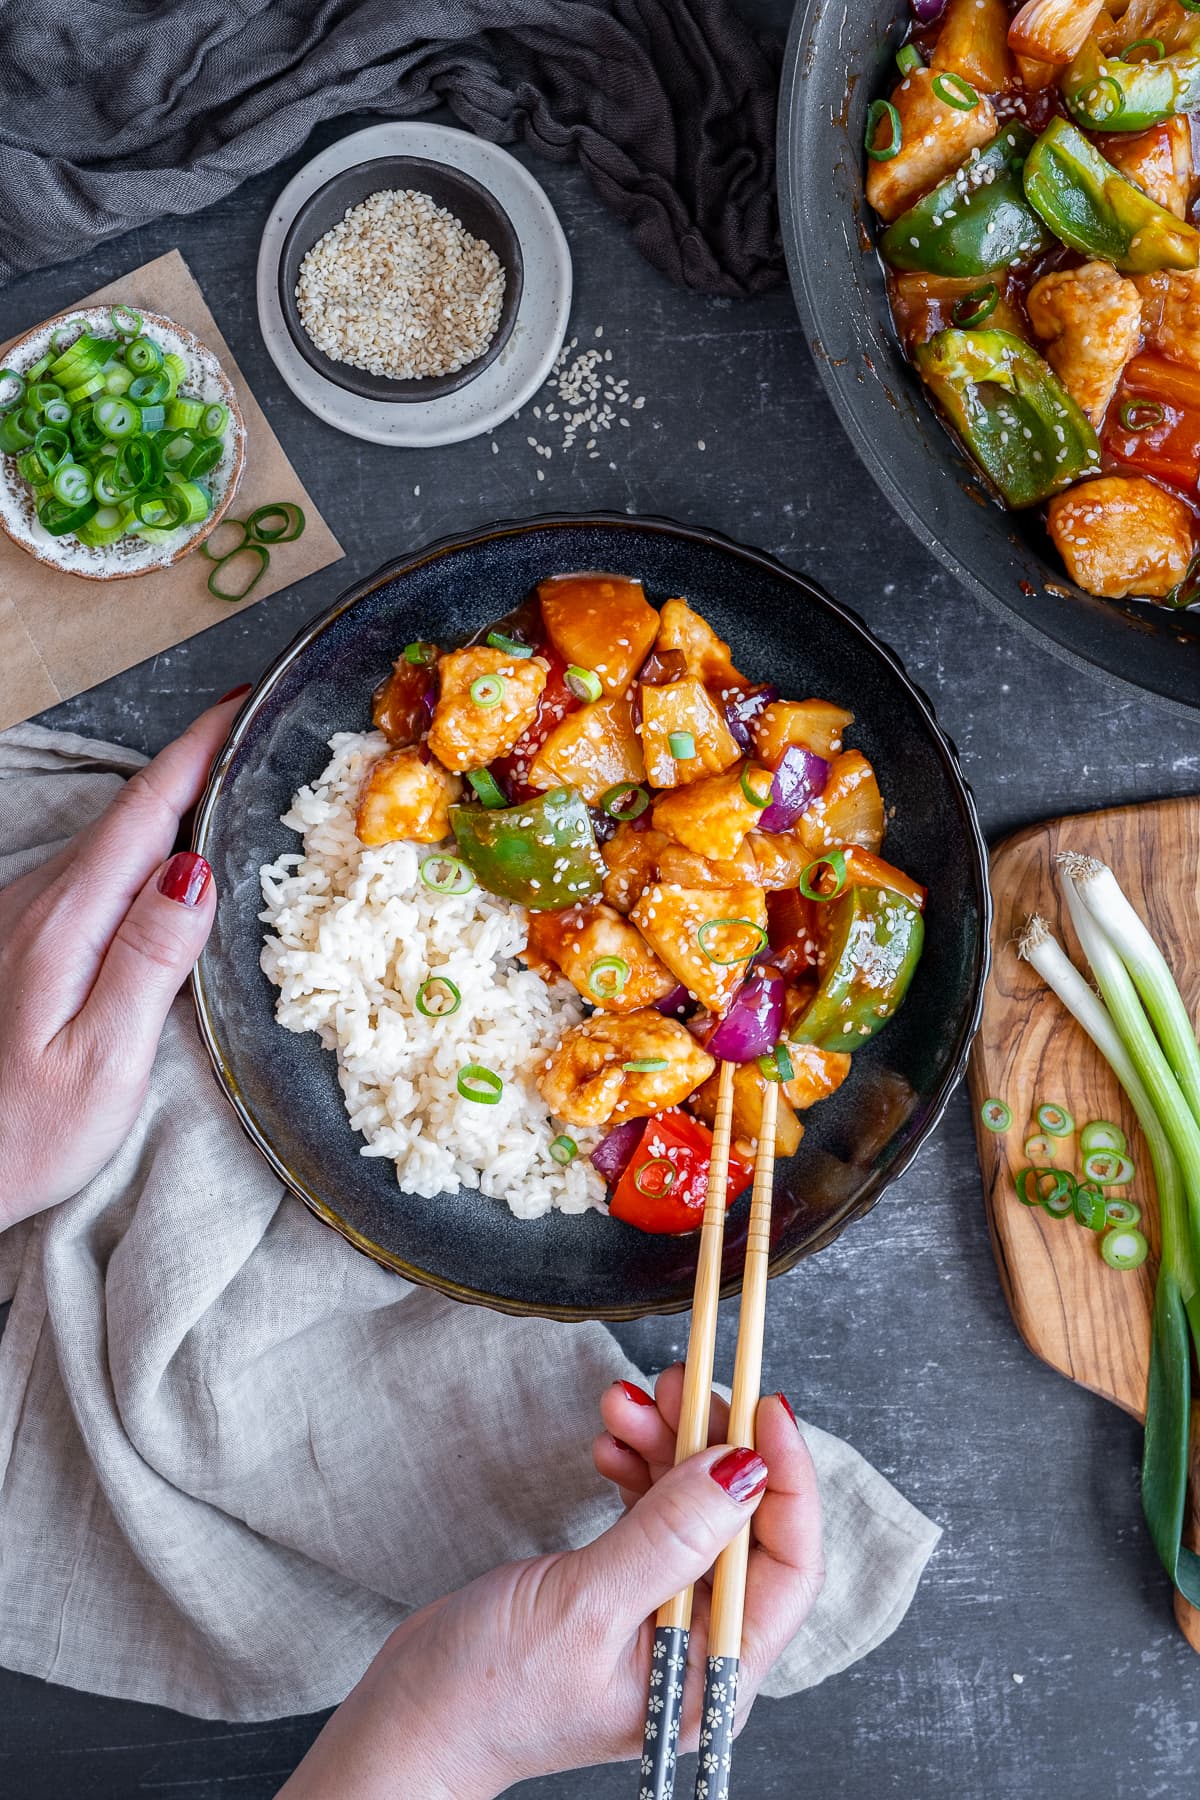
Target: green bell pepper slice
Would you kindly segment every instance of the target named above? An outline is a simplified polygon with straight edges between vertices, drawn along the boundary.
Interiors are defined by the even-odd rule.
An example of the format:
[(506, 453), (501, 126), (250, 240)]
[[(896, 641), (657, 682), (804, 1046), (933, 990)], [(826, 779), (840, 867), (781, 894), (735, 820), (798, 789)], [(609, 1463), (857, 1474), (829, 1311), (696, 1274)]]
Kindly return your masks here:
[(575, 789), (561, 788), (501, 810), (472, 805), (455, 805), (449, 809), (458, 852), (483, 888), (533, 910), (558, 910), (585, 901), (600, 891), (604, 872), (586, 803)]
[(893, 222), (880, 238), (880, 253), (893, 268), (957, 277), (975, 277), (1028, 260), (1048, 248), (1053, 241), (1037, 212), (1027, 203), (1022, 180), (1023, 163), (1035, 140), (1028, 129), (1015, 123), (1005, 126), (988, 145), (974, 152), (955, 173)]
[(1069, 112), (1082, 127), (1108, 132), (1141, 132), (1200, 104), (1200, 53), (1188, 49), (1153, 60), (1129, 62), (1104, 56), (1094, 38), (1089, 38), (1062, 77), (1062, 89)]
[(1025, 195), (1061, 242), (1085, 255), (1105, 260), (1125, 274), (1149, 273), (1162, 269), (1193, 269), (1200, 263), (1200, 233), (1151, 199), (1107, 162), (1075, 126), (1059, 117), (1041, 134), (1024, 164)]
[(965, 330), (951, 328), (940, 331), (914, 352), (918, 370), (969, 451), (1011, 508), (1033, 506), (1085, 475), (1099, 472), (1100, 446), (1092, 424), (1049, 367), (1023, 339), (1001, 329)]
[(793, 1042), (812, 1044), (824, 1050), (850, 1052), (860, 1049), (893, 1015), (906, 995), (925, 943), (921, 910), (905, 895), (871, 884), (851, 886), (825, 906), (823, 975), (817, 991), (788, 1034)]

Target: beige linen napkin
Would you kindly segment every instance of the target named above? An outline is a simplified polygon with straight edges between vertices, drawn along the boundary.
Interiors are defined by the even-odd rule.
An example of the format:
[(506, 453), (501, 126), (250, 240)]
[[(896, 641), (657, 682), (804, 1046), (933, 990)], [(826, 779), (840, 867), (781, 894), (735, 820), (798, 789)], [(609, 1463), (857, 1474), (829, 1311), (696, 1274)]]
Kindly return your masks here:
[[(499, 1561), (588, 1540), (613, 1516), (613, 1497), (590, 1468), (598, 1393), (614, 1378), (638, 1375), (604, 1327), (512, 1319), (411, 1287), (362, 1258), (288, 1196), (246, 1140), (213, 1082), (184, 996), (168, 1020), (147, 1101), (134, 1133), (113, 1162), (71, 1202), (0, 1237), (0, 1298), (14, 1301), (0, 1347), (0, 1665), (72, 1686), (230, 1720), (260, 1720), (319, 1708), (342, 1699), (390, 1630), (408, 1612)], [(780, 1696), (814, 1684), (864, 1655), (896, 1628), (940, 1533), (846, 1443), (806, 1426), (825, 1502), (828, 1576), (818, 1606), (773, 1673), (766, 1692)], [(128, 751), (27, 725), (0, 734), (0, 886), (35, 865), (104, 806), (141, 758)]]

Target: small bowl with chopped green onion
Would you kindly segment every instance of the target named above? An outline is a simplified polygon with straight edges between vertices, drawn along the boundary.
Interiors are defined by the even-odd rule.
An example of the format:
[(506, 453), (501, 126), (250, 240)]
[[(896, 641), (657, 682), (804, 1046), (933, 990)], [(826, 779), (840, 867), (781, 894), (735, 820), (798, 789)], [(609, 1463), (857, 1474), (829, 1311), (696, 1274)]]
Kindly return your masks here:
[(0, 371), (0, 528), (35, 560), (89, 580), (123, 579), (170, 566), (203, 541), (218, 525), (234, 496), (245, 460), (246, 429), (233, 385), (213, 353), (184, 327), (160, 315), (120, 305), (75, 309), (43, 322), (10, 347)]

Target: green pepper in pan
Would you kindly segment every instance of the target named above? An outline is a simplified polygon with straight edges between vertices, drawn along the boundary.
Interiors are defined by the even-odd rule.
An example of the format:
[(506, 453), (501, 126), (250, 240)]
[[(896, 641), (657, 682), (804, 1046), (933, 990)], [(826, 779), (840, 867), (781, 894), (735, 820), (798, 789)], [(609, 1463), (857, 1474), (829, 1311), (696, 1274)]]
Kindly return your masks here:
[(1032, 205), (1063, 243), (1085, 255), (1105, 260), (1125, 274), (1142, 274), (1164, 269), (1193, 269), (1200, 261), (1200, 233), (1151, 199), (1107, 162), (1075, 126), (1059, 117), (1043, 132), (1030, 152), (1024, 167), (1025, 192)]
[(906, 895), (873, 884), (852, 885), (824, 905), (822, 981), (803, 1014), (795, 1021), (788, 1035), (792, 1041), (815, 1045), (826, 1051), (856, 1052), (892, 1017), (907, 992), (923, 949), (924, 929), (921, 911)]
[(505, 809), (458, 805), (450, 807), (450, 816), (459, 854), (484, 889), (534, 910), (558, 910), (587, 900), (601, 889), (603, 872), (587, 806), (576, 789), (558, 788)]
[(943, 329), (914, 351), (918, 370), (970, 452), (1012, 508), (1034, 505), (1085, 475), (1099, 471), (1100, 445), (1091, 423), (1049, 367), (1023, 339), (999, 329), (963, 330)]
[(1048, 248), (1052, 241), (1036, 211), (1027, 203), (1022, 182), (1022, 165), (1033, 143), (1033, 135), (1023, 126), (1006, 125), (986, 147), (978, 150), (951, 176), (894, 221), (879, 241), (882, 256), (894, 268), (959, 277), (975, 277), (1028, 260)]
[(1142, 47), (1158, 51), (1157, 60), (1127, 60), (1104, 57), (1095, 39), (1090, 37), (1063, 75), (1062, 89), (1069, 111), (1082, 127), (1108, 132), (1141, 132), (1200, 104), (1200, 53), (1190, 50), (1164, 56), (1161, 40), (1146, 40)]

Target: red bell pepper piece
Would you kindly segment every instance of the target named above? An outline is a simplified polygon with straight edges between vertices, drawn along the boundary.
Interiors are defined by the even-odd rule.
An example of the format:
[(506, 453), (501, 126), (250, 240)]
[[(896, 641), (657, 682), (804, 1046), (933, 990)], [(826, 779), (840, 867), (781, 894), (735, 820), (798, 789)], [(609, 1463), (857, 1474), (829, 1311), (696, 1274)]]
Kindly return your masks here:
[[(1191, 493), (1200, 479), (1200, 374), (1146, 351), (1130, 361), (1118, 393), (1109, 408), (1101, 443), (1107, 459)], [(1123, 422), (1122, 413), (1142, 427), (1134, 430)], [(1161, 409), (1161, 418), (1154, 420), (1154, 408)]]
[[(700, 1227), (706, 1201), (712, 1134), (704, 1124), (677, 1108), (649, 1118), (639, 1145), (616, 1186), (610, 1202), (611, 1215), (648, 1233), (682, 1234)], [(726, 1204), (730, 1206), (753, 1180), (753, 1166), (730, 1148)]]
[(537, 652), (549, 665), (546, 683), (541, 695), (537, 714), (508, 755), (495, 761), (490, 769), (513, 804), (531, 798), (541, 791), (528, 785), (528, 771), (543, 743), (568, 714), (579, 708), (582, 702), (567, 688), (565, 679), (567, 664), (554, 648), (545, 643)]

